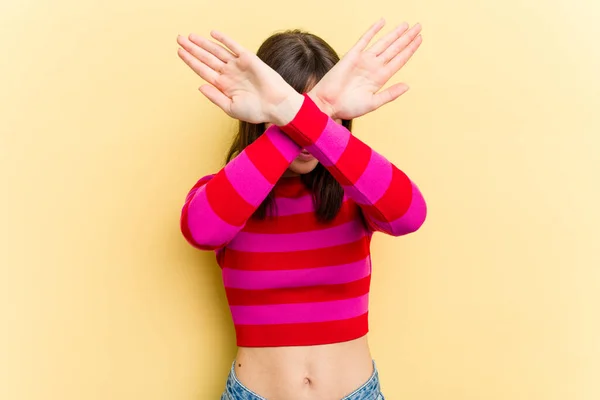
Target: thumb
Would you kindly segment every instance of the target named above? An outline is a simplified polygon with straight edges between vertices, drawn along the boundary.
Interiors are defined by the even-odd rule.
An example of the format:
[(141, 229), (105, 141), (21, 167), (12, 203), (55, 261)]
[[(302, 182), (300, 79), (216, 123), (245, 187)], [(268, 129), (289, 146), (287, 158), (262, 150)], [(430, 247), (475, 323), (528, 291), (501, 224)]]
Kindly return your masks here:
[(375, 110), (386, 104), (390, 102), (395, 100), (409, 90), (409, 86), (404, 83), (398, 83), (388, 88), (381, 92), (374, 95), (374, 100)]
[(199, 87), (199, 91), (206, 97), (214, 104), (230, 115), (231, 105), (231, 100), (224, 94), (215, 87), (211, 85), (206, 84)]

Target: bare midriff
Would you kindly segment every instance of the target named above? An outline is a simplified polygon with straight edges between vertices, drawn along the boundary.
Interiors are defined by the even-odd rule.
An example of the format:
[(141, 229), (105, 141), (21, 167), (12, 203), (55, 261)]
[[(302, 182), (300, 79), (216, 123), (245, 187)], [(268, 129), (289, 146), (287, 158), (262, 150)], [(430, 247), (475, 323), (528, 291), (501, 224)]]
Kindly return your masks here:
[(366, 336), (354, 340), (332, 344), (309, 346), (269, 347), (239, 347), (235, 363), (235, 372), (238, 379), (249, 390), (269, 400), (321, 400), (325, 399), (338, 400), (350, 394), (368, 381), (373, 373), (373, 364)]

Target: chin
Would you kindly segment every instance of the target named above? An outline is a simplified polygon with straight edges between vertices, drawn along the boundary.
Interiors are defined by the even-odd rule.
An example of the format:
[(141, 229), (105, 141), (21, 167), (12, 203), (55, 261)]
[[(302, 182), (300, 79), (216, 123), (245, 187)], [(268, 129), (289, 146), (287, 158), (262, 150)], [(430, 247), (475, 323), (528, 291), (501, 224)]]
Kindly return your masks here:
[(307, 174), (311, 172), (316, 168), (318, 164), (318, 160), (315, 159), (310, 161), (306, 161), (294, 160), (289, 167), (289, 171), (290, 171), (296, 174), (302, 175)]

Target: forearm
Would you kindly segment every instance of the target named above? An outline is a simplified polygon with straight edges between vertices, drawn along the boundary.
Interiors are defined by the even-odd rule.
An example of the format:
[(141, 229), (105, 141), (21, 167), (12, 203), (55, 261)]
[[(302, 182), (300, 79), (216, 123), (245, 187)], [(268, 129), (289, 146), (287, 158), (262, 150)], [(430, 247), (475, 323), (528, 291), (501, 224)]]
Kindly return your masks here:
[(269, 194), (276, 183), (300, 152), (301, 148), (275, 126), (272, 126), (260, 137), (237, 156), (215, 175), (199, 181), (189, 193), (182, 211), (181, 220), (181, 229), (187, 240), (195, 246), (204, 249), (215, 249), (223, 246), (233, 239)]
[(424, 199), (416, 185), (400, 170), (385, 158), (350, 133), (345, 127), (336, 123), (318, 108), (308, 95), (293, 120), (282, 128), (295, 142), (304, 147), (325, 166), (344, 188), (346, 193), (360, 206), (371, 228), (395, 235), (406, 234), (419, 228), (426, 216), (426, 207)]

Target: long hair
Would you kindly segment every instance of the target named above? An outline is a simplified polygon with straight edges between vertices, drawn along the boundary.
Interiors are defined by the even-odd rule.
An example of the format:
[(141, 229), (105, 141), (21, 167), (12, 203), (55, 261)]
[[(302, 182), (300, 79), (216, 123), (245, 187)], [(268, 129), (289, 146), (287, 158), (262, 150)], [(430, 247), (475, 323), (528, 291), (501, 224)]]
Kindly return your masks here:
[[(257, 52), (257, 56), (270, 67), (282, 76), (285, 81), (299, 93), (304, 93), (317, 83), (340, 59), (336, 52), (322, 39), (312, 34), (298, 30), (291, 30), (274, 34), (265, 40)], [(312, 193), (318, 220), (325, 222), (333, 219), (338, 213), (341, 207), (343, 199), (343, 190), (341, 186), (328, 171), (319, 163), (315, 169), (309, 173), (301, 176), (301, 180)], [(265, 132), (265, 123), (256, 124), (240, 121), (238, 131), (227, 154), (226, 162), (229, 162)], [(274, 204), (272, 191), (254, 213), (255, 218), (264, 219)], [(341, 124), (351, 131), (352, 120), (343, 120)]]

